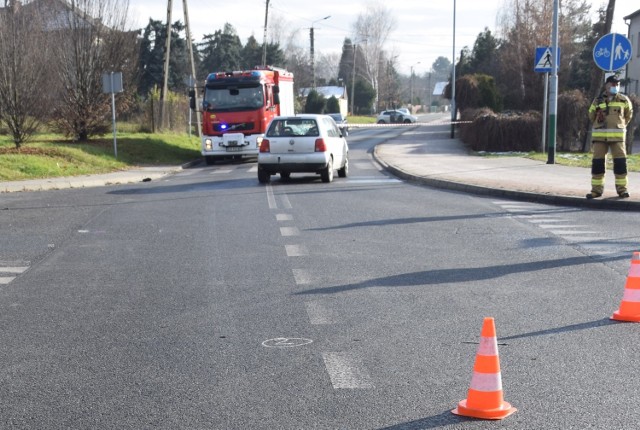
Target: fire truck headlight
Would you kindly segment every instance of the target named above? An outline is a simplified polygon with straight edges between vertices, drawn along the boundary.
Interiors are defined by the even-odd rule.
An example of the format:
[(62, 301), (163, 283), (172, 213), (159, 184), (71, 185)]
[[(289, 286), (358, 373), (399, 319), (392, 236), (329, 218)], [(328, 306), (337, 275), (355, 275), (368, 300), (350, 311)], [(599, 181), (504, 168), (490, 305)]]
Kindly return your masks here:
[(206, 139), (205, 142), (205, 149), (209, 151), (213, 150), (212, 149), (212, 140), (210, 139)]

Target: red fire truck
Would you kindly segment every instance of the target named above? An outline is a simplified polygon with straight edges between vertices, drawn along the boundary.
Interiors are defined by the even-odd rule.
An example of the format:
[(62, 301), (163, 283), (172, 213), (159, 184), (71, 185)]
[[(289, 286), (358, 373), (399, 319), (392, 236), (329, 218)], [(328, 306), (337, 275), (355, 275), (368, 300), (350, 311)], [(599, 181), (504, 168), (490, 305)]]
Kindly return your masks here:
[[(209, 74), (206, 80), (202, 102), (202, 143), (201, 152), (207, 164), (226, 158), (240, 158), (250, 156), (257, 156), (260, 143), (268, 125), (273, 117), (279, 115), (294, 115), (293, 74), (282, 69), (259, 66), (252, 70), (228, 72), (218, 72)], [(191, 106), (194, 110), (196, 103), (192, 94)]]

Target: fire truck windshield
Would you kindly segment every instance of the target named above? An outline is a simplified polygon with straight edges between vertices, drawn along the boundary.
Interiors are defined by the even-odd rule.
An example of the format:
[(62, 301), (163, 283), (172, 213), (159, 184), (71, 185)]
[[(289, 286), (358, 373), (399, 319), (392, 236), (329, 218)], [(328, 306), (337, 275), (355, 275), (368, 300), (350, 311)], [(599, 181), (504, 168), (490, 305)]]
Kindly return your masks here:
[(212, 87), (206, 86), (203, 103), (205, 110), (216, 112), (225, 111), (235, 111), (254, 110), (260, 108), (264, 105), (264, 96), (262, 86), (242, 87), (234, 86), (233, 88), (225, 87)]

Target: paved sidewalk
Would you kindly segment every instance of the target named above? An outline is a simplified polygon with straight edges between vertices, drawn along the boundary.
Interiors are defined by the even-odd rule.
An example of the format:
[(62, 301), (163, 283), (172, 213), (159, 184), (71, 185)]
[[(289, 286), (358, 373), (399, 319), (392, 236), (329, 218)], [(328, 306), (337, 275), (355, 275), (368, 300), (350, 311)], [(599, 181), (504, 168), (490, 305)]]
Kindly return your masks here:
[(486, 195), (537, 202), (605, 209), (614, 209), (640, 211), (640, 172), (629, 172), (629, 192), (631, 197), (627, 199), (620, 199), (615, 192), (613, 172), (608, 169), (605, 178), (605, 193), (600, 199), (588, 200), (584, 197), (590, 190), (590, 168), (562, 166), (515, 156), (487, 157), (472, 155), (458, 138), (450, 139), (450, 130), (443, 133), (443, 127), (431, 126), (419, 126), (392, 142), (379, 145), (375, 148), (374, 157), (393, 174), (404, 179), (435, 187)]

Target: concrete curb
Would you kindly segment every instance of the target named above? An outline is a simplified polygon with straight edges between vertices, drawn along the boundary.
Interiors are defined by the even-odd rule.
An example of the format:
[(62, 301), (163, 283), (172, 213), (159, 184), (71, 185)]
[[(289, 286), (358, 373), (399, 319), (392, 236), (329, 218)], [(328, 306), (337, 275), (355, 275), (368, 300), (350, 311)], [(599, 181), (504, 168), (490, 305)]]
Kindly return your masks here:
[(395, 176), (410, 182), (435, 188), (450, 190), (485, 196), (492, 196), (522, 201), (595, 209), (629, 211), (640, 211), (640, 202), (614, 198), (597, 199), (591, 200), (570, 196), (566, 196), (534, 193), (509, 189), (500, 189), (469, 184), (458, 182), (419, 176), (403, 170), (383, 160), (378, 154), (378, 146), (376, 146), (373, 151), (374, 158), (381, 166)]

